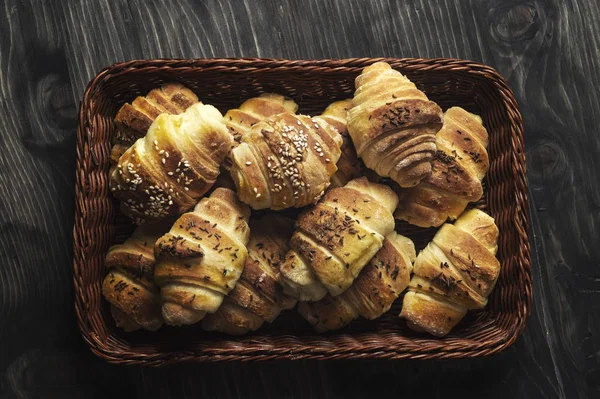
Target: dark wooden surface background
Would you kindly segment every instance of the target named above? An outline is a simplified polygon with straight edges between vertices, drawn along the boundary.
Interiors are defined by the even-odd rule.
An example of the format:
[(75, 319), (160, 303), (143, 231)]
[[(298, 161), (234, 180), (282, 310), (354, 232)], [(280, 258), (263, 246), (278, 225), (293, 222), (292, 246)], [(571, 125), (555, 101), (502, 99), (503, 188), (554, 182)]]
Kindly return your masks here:
[[(600, 133), (600, 5), (598, 0), (540, 0), (518, 1), (483, 0), (263, 1), (148, 1), (142, 0), (76, 1), (3, 0), (0, 9), (0, 398), (211, 397), (355, 397), (384, 392), (391, 396), (505, 398), (515, 397), (570, 398), (600, 397)], [(535, 306), (525, 333), (511, 349), (491, 358), (461, 361), (343, 362), (302, 361), (255, 364), (191, 365), (160, 369), (111, 366), (92, 356), (80, 338), (75, 320), (71, 274), (76, 112), (85, 87), (98, 70), (120, 60), (167, 57), (193, 58), (229, 56), (300, 58), (333, 58), (375, 56), (406, 57), (456, 57), (479, 61), (497, 68), (513, 88), (524, 118), (528, 169)]]

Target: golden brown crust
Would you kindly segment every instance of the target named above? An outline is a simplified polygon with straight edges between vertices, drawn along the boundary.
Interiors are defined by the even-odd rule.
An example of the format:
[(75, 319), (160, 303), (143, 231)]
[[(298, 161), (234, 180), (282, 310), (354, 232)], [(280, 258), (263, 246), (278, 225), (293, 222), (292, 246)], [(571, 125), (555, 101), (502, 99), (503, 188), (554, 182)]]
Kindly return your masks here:
[(255, 331), (263, 324), (264, 319), (252, 312), (238, 305), (227, 296), (217, 313), (206, 315), (202, 322), (203, 329), (209, 331), (217, 331), (236, 336), (244, 335), (250, 331)]
[(113, 245), (109, 250), (105, 259), (105, 263), (108, 273), (103, 282), (102, 291), (105, 298), (111, 303), (112, 313), (118, 325), (128, 331), (133, 331), (141, 328), (154, 331), (159, 328), (163, 323), (160, 310), (160, 299), (158, 289), (153, 281), (153, 276), (155, 263), (154, 250), (154, 242), (169, 228), (166, 222), (137, 228), (134, 232), (123, 244)]
[(492, 218), (479, 210), (473, 209), (462, 214), (454, 225), (444, 224), (424, 250), (420, 252), (415, 262), (413, 276), (409, 285), (409, 294), (405, 296), (401, 316), (409, 320), (409, 326), (415, 326), (434, 335), (442, 336), (448, 333), (460, 320), (468, 309), (480, 309), (484, 307), (500, 273), (500, 264), (494, 256), (498, 237), (498, 230)]
[(147, 284), (142, 284), (137, 280), (128, 275), (118, 271), (110, 271), (103, 282), (102, 290), (104, 297), (112, 304), (143, 328), (152, 331), (158, 329), (162, 324), (162, 320), (160, 314), (160, 301), (156, 288), (150, 289)]
[(154, 280), (161, 289), (161, 296), (163, 300), (163, 315), (167, 323), (172, 325), (191, 324), (203, 318), (206, 313), (214, 313), (222, 303), (224, 296), (232, 290), (240, 277), (247, 254), (246, 244), (249, 237), (249, 228), (247, 223), (250, 212), (247, 206), (239, 202), (234, 192), (225, 188), (218, 188), (208, 197), (202, 199), (191, 212), (183, 215), (174, 223), (170, 231), (156, 242), (155, 251), (157, 262), (154, 274)]
[(269, 208), (278, 210), (293, 207), (302, 207), (317, 201), (328, 186), (330, 178), (337, 170), (335, 165), (340, 155), (341, 135), (324, 120), (285, 112), (257, 123), (243, 136), (241, 144), (232, 150), (231, 155), (232, 164), (231, 175), (235, 183), (240, 199), (255, 209)]
[(482, 180), (489, 166), (489, 161), (486, 149), (487, 143), (487, 131), (483, 126), (479, 117), (458, 107), (452, 107), (445, 113), (443, 126), (436, 136), (437, 153), (432, 163), (432, 173), (415, 187), (403, 190), (400, 203), (394, 217), (398, 218), (421, 227), (438, 227), (449, 218), (453, 221), (463, 212), (468, 203), (479, 200), (483, 194)]
[(297, 112), (298, 106), (292, 99), (278, 94), (270, 93), (264, 93), (257, 97), (246, 100), (239, 108), (229, 110), (224, 117), (225, 124), (237, 143), (241, 142), (241, 137), (255, 124), (274, 115), (286, 112), (293, 113)]
[(408, 285), (413, 262), (416, 256), (414, 245), (411, 240), (392, 231), (385, 239), (382, 247), (366, 266), (362, 270), (350, 288), (334, 298), (329, 295), (316, 302), (302, 302), (299, 307), (299, 313), (320, 332), (341, 328), (359, 316), (369, 319), (376, 319), (389, 310), (393, 302)]
[(217, 109), (209, 105), (197, 104), (190, 107), (181, 115), (161, 114), (152, 125), (145, 137), (140, 139), (121, 156), (118, 164), (111, 174), (110, 187), (115, 197), (121, 200), (121, 209), (138, 224), (160, 219), (170, 215), (178, 215), (192, 207), (202, 195), (208, 191), (218, 176), (220, 164), (227, 154), (233, 141), (222, 121), (222, 116)]
[(331, 179), (331, 188), (343, 186), (351, 180), (365, 175), (367, 170), (362, 161), (359, 159), (348, 132), (347, 125), (347, 112), (352, 106), (352, 99), (337, 101), (329, 105), (325, 110), (318, 118), (323, 119), (336, 129), (342, 137), (341, 154), (339, 159), (336, 165), (338, 169)]
[(296, 229), (290, 241), (291, 250), (281, 268), (281, 278), (286, 294), (304, 301), (320, 300), (328, 290), (334, 296), (342, 293), (350, 286), (361, 270), (381, 247), (384, 237), (392, 231), (394, 227), (391, 211), (397, 202), (397, 197), (389, 187), (368, 182), (365, 177), (350, 182), (344, 187), (330, 190), (316, 206), (300, 215), (296, 222)]
[(466, 211), (460, 219), (455, 222), (454, 226), (463, 230), (471, 233), (473, 237), (483, 245), (494, 255), (496, 254), (498, 247), (499, 230), (495, 223), (493, 218), (482, 212)]
[(277, 317), (282, 310), (290, 306), (290, 300), (283, 292), (278, 280), (279, 267), (288, 249), (288, 241), (293, 229), (293, 220), (276, 214), (268, 214), (257, 220), (253, 220), (250, 226), (252, 233), (248, 246), (248, 255), (243, 272), (237, 284), (227, 297), (227, 302), (215, 313), (207, 316), (203, 322), (203, 328), (207, 330), (224, 332), (229, 334), (238, 335), (258, 329), (264, 321), (271, 322)]
[(118, 112), (114, 120), (117, 130), (115, 135), (112, 159), (116, 162), (129, 146), (130, 146), (139, 138), (144, 136), (152, 123), (161, 113), (166, 113), (175, 115), (183, 112), (190, 106), (198, 102), (198, 97), (190, 90), (180, 83), (164, 83), (161, 87), (152, 90), (144, 97), (137, 97), (131, 104), (125, 103)]
[(346, 325), (357, 318), (358, 315), (348, 302), (343, 300), (339, 297), (333, 297), (328, 295), (316, 302), (301, 302), (298, 307), (299, 314), (312, 325), (315, 330), (319, 333), (340, 328)]
[(435, 154), (435, 134), (442, 126), (442, 112), (438, 105), (431, 101), (409, 80), (384, 62), (377, 62), (363, 70), (356, 80), (356, 90), (353, 101), (353, 107), (348, 114), (348, 129), (358, 154), (369, 168), (374, 170), (381, 176), (391, 178), (403, 187), (410, 187), (417, 184), (431, 173), (431, 162)]
[(111, 309), (111, 314), (114, 320), (116, 325), (121, 328), (126, 332), (136, 331), (143, 328), (132, 319), (116, 307), (111, 304), (110, 311)]
[(442, 300), (430, 295), (427, 295), (417, 291), (409, 291), (404, 295), (402, 311), (400, 316), (407, 320), (409, 327), (418, 331), (425, 331), (430, 334), (435, 336), (442, 337), (448, 334), (451, 330), (466, 314), (467, 309)]

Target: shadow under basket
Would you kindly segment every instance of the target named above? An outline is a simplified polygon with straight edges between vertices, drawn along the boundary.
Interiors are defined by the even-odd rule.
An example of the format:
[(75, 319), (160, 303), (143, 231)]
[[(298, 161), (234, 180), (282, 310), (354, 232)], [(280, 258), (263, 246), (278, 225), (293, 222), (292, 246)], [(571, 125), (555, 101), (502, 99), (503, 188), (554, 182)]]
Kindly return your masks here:
[[(293, 61), (269, 59), (223, 59), (134, 61), (116, 64), (101, 71), (88, 85), (80, 108), (77, 140), (76, 197), (74, 236), (74, 275), (76, 311), (82, 336), (95, 354), (112, 363), (158, 366), (188, 361), (260, 361), (276, 359), (442, 359), (484, 356), (499, 352), (511, 345), (522, 332), (531, 309), (532, 291), (530, 253), (528, 235), (527, 195), (522, 120), (512, 93), (501, 76), (491, 67), (468, 61), (451, 59), (362, 59)], [(475, 205), (493, 216), (500, 230), (498, 257), (501, 264), (501, 275), (485, 309), (468, 315), (448, 336), (438, 339), (411, 331), (399, 316), (403, 297), (398, 298), (391, 310), (376, 321), (357, 320), (341, 330), (318, 335), (295, 311), (283, 312), (275, 322), (243, 337), (230, 337), (223, 334), (203, 332), (198, 326), (176, 328), (166, 326), (155, 332), (125, 333), (115, 326), (108, 305), (101, 295), (101, 286), (105, 274), (104, 259), (109, 246), (125, 238), (125, 233), (132, 230), (132, 224), (120, 213), (118, 205), (109, 192), (109, 175), (111, 140), (114, 131), (113, 118), (121, 105), (167, 81), (177, 81), (191, 88), (203, 102), (216, 106), (222, 113), (263, 92), (276, 92), (293, 98), (300, 106), (299, 113), (318, 114), (331, 102), (352, 97), (355, 78), (365, 66), (380, 60), (385, 61), (406, 75), (434, 101), (444, 109), (456, 105), (481, 115), (489, 134), (490, 167), (484, 183), (486, 195)], [(433, 237), (435, 229), (420, 229), (400, 222), (397, 230), (413, 239), (419, 250)]]

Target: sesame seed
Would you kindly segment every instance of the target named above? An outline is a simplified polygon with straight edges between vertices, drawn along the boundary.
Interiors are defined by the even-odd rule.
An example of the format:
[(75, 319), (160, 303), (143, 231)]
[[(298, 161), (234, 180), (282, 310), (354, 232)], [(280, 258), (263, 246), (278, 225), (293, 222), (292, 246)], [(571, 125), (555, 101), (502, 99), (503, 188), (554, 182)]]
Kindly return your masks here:
[(254, 187), (253, 190), (256, 194), (258, 191), (257, 187)]
[(249, 162), (248, 160), (245, 164), (248, 166), (252, 165), (251, 164), (250, 160)]
[(163, 157), (161, 161), (164, 165), (166, 163), (166, 159), (164, 158)]

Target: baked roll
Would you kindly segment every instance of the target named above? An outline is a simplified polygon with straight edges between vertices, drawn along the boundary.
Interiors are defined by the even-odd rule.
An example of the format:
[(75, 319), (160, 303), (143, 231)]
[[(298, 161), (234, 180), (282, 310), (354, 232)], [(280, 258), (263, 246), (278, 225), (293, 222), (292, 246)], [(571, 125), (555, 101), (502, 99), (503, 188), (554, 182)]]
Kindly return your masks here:
[(487, 299), (495, 285), (500, 271), (500, 263), (495, 257), (499, 232), (493, 218), (478, 209), (465, 211), (453, 224), (443, 224), (432, 240), (417, 256), (409, 289), (404, 298), (400, 316), (407, 320), (408, 326), (418, 331), (424, 331), (439, 337), (446, 335), (465, 315), (468, 309), (483, 309), (487, 303)]
[(312, 324), (317, 332), (322, 332), (341, 328), (360, 316), (372, 320), (378, 318), (390, 309), (393, 302), (408, 285), (416, 254), (413, 242), (408, 238), (392, 232), (385, 239), (382, 247), (366, 266), (362, 270), (352, 285), (340, 295), (333, 297), (329, 295), (316, 302), (301, 302), (298, 308), (299, 313)]
[(349, 288), (362, 269), (381, 248), (385, 237), (394, 230), (394, 222), (392, 212), (397, 204), (397, 196), (389, 187), (370, 182), (364, 177), (349, 182), (346, 186), (329, 190), (317, 205), (306, 211), (298, 217), (290, 243), (290, 249), (281, 268), (280, 278), (286, 294), (301, 301), (314, 301), (322, 299), (328, 291), (334, 297)]
[(483, 194), (482, 181), (489, 167), (489, 161), (487, 152), (488, 134), (479, 116), (470, 113), (459, 107), (452, 107), (445, 112), (443, 126), (436, 136), (437, 153), (432, 165), (432, 173), (428, 176), (417, 186), (399, 191), (400, 203), (395, 213), (395, 217), (421, 227), (439, 226), (449, 219), (454, 220), (464, 211), (468, 203), (479, 200)]
[(352, 99), (337, 101), (328, 106), (320, 117), (330, 124), (339, 132), (342, 137), (342, 143), (340, 148), (341, 152), (340, 157), (336, 164), (338, 171), (331, 177), (330, 188), (343, 186), (351, 180), (360, 177), (365, 174), (365, 168), (362, 162), (357, 156), (356, 151), (348, 133), (347, 124), (347, 112), (352, 106)]
[(107, 252), (105, 263), (108, 272), (103, 282), (102, 289), (103, 295), (111, 305), (111, 312), (118, 326), (122, 328), (127, 332), (143, 329), (153, 331), (161, 327), (163, 323), (159, 291), (153, 280), (153, 276), (155, 264), (154, 245), (157, 239), (168, 230), (169, 226), (166, 222), (138, 227), (133, 233), (123, 244), (113, 245)]
[(117, 129), (113, 139), (113, 147), (111, 153), (111, 160), (113, 164), (116, 164), (123, 153), (138, 139), (145, 136), (151, 124), (160, 114), (165, 113), (176, 115), (182, 113), (189, 107), (198, 102), (197, 96), (188, 88), (178, 83), (170, 82), (164, 84), (158, 88), (152, 90), (145, 96), (140, 96), (130, 103), (125, 103), (119, 110), (114, 120)]
[(233, 149), (230, 156), (232, 161), (231, 173), (240, 199), (254, 209), (269, 209), (279, 210), (294, 207), (302, 207), (317, 201), (328, 186), (332, 175), (337, 171), (336, 163), (340, 156), (341, 137), (335, 128), (321, 118), (312, 118), (302, 115), (296, 115), (286, 112), (277, 115), (255, 124), (242, 138), (240, 145)]
[(139, 224), (173, 215), (178, 215), (190, 209), (213, 184), (219, 173), (219, 167), (233, 144), (233, 139), (224, 124), (220, 112), (212, 106), (198, 103), (188, 108), (183, 114), (177, 115), (162, 114), (158, 116), (149, 129), (145, 137), (138, 139), (120, 158), (117, 167), (111, 174), (110, 187), (113, 193), (121, 202), (121, 210)]
[(162, 301), (162, 314), (166, 323), (171, 325), (195, 324), (208, 313), (215, 313), (225, 297), (234, 287), (240, 276), (247, 257), (246, 245), (249, 237), (248, 219), (250, 215), (250, 209), (238, 200), (234, 192), (224, 188), (218, 188), (208, 197), (203, 198), (195, 207), (193, 211), (182, 215), (173, 225), (170, 231), (156, 242), (155, 248), (156, 264), (154, 274), (154, 280), (159, 287)]
[(254, 219), (250, 224), (251, 234), (248, 246), (248, 255), (242, 275), (233, 290), (229, 293), (216, 313), (206, 315), (202, 322), (203, 329), (211, 331), (218, 331), (233, 335), (241, 335), (258, 329), (265, 321), (272, 322), (283, 309), (288, 309), (294, 306), (296, 301), (286, 296), (278, 282), (279, 266), (284, 259), (288, 249), (288, 241), (291, 236), (293, 228), (293, 220), (276, 214), (268, 214), (259, 219)]
[[(278, 94), (270, 93), (264, 93), (257, 97), (251, 98), (242, 103), (240, 107), (235, 109), (231, 109), (225, 114), (224, 119), (225, 124), (235, 140), (233, 144), (234, 147), (238, 145), (243, 135), (249, 131), (251, 127), (257, 123), (274, 115), (285, 112), (296, 113), (298, 106), (293, 100)], [(227, 156), (221, 166), (221, 171), (216, 184), (220, 186), (235, 189), (235, 185), (230, 175), (231, 165), (231, 158)]]
[(225, 124), (237, 143), (241, 142), (241, 137), (255, 124), (274, 115), (287, 112), (294, 114), (298, 111), (298, 106), (292, 99), (278, 94), (270, 93), (264, 93), (259, 96), (249, 99), (242, 103), (239, 108), (228, 110), (224, 117)]
[(356, 89), (353, 101), (353, 105), (348, 114), (348, 130), (358, 154), (362, 159), (367, 167), (373, 170), (383, 177), (389, 177), (403, 187), (413, 187), (431, 173), (431, 163), (436, 152), (435, 135), (442, 125), (442, 112), (439, 106), (433, 102), (407, 78), (399, 72), (394, 70), (386, 62), (377, 62), (365, 68), (355, 81)]

